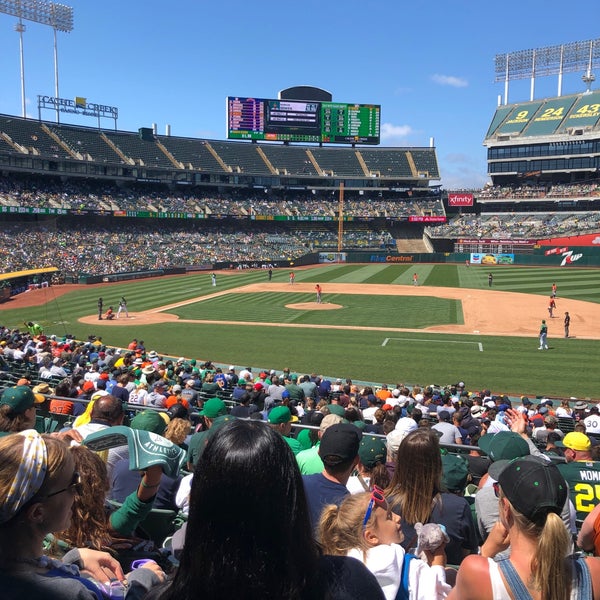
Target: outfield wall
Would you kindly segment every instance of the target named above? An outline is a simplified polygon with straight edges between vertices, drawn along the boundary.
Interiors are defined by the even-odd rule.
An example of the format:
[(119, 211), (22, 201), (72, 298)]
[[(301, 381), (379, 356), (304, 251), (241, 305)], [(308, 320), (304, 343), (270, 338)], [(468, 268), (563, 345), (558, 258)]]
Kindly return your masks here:
[[(79, 276), (78, 283), (87, 284), (124, 281), (137, 279), (190, 273), (207, 270), (277, 268), (291, 269), (298, 267), (320, 264), (369, 263), (405, 264), (429, 264), (433, 263), (464, 264), (468, 261), (474, 268), (498, 266), (509, 264), (525, 266), (570, 267), (600, 267), (600, 248), (592, 247), (573, 247), (547, 248), (536, 248), (534, 254), (450, 253), (424, 253), (404, 254), (376, 251), (321, 252), (308, 254), (294, 260), (284, 261), (242, 263), (226, 262), (210, 265), (194, 266), (91, 276), (85, 275)], [(497, 259), (504, 256), (505, 262)], [(478, 259), (474, 260), (475, 255)]]
[[(600, 248), (578, 247), (564, 247), (549, 250), (537, 249), (534, 254), (510, 254), (513, 258), (512, 264), (525, 266), (572, 267), (600, 267)], [(378, 263), (401, 264), (436, 263), (453, 263), (464, 264), (471, 259), (471, 253), (435, 253), (397, 254), (381, 252), (346, 252), (346, 263)], [(489, 260), (473, 266), (499, 266), (497, 262)], [(499, 255), (489, 254), (483, 254), (483, 257), (495, 257)], [(501, 256), (510, 256), (505, 253)]]

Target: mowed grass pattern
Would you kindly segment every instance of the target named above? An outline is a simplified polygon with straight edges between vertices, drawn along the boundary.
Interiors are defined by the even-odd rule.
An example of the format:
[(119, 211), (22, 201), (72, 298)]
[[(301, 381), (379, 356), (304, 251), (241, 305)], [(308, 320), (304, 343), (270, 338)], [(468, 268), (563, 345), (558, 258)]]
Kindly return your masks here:
[[(446, 383), (464, 380), (470, 389), (489, 388), (499, 393), (600, 398), (598, 370), (599, 341), (560, 338), (556, 325), (550, 333), (550, 352), (538, 352), (536, 338), (442, 335), (423, 332), (403, 333), (289, 328), (288, 323), (322, 323), (417, 328), (440, 323), (462, 322), (461, 304), (437, 299), (359, 295), (355, 305), (348, 295), (327, 294), (327, 283), (370, 283), (411, 286), (413, 272), (418, 274), (420, 285), (486, 289), (488, 272), (494, 273), (494, 289), (549, 296), (553, 281), (558, 285), (557, 305), (565, 297), (598, 303), (600, 319), (600, 270), (593, 269), (447, 265), (411, 265), (364, 264), (358, 265), (330, 265), (296, 270), (296, 282), (322, 283), (325, 301), (338, 303), (347, 308), (333, 311), (295, 311), (284, 308), (286, 303), (314, 301), (314, 294), (299, 294), (290, 287), (290, 293), (230, 294), (171, 310), (183, 318), (250, 321), (278, 325), (274, 327), (233, 324), (164, 323), (150, 326), (88, 325), (77, 322), (79, 316), (95, 314), (98, 295), (115, 308), (121, 295), (127, 296), (130, 310), (136, 312), (183, 301), (242, 286), (267, 281), (266, 271), (241, 272), (229, 275), (217, 273), (218, 287), (211, 287), (209, 273), (119, 283), (81, 290), (56, 299), (52, 287), (46, 291), (46, 305), (22, 310), (10, 310), (10, 302), (0, 306), (0, 324), (21, 328), (24, 320), (40, 321), (47, 333), (74, 335), (80, 339), (99, 334), (108, 345), (126, 346), (133, 337), (144, 340), (147, 347), (172, 356), (184, 356), (230, 364), (280, 369), (288, 366), (299, 372), (317, 372), (333, 377), (348, 377), (365, 381), (417, 384)], [(288, 282), (289, 269), (274, 270), (273, 282)], [(394, 338), (382, 346), (385, 337)]]
[(421, 328), (437, 324), (462, 323), (461, 302), (431, 297), (401, 297), (378, 295), (336, 294), (327, 294), (323, 302), (341, 306), (334, 310), (317, 311), (309, 309), (290, 309), (285, 306), (292, 304), (315, 303), (315, 294), (279, 293), (264, 292), (252, 294), (234, 293), (221, 297), (212, 298), (193, 304), (170, 310), (181, 318), (225, 321), (268, 322), (376, 327)]

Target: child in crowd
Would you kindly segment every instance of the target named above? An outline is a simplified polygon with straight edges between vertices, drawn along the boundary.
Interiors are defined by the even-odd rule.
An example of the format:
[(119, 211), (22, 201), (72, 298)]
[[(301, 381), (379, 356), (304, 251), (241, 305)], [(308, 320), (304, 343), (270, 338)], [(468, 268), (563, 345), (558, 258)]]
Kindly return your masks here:
[(446, 582), (444, 546), (437, 548), (432, 554), (428, 554), (429, 564), (411, 555), (407, 555), (400, 544), (403, 539), (399, 516), (392, 512), (381, 489), (375, 487), (373, 492), (350, 495), (339, 506), (329, 505), (323, 510), (319, 526), (319, 537), (325, 554), (347, 556), (360, 560), (375, 576), (382, 588), (387, 600), (393, 600), (397, 598), (432, 600), (445, 598), (451, 588)]

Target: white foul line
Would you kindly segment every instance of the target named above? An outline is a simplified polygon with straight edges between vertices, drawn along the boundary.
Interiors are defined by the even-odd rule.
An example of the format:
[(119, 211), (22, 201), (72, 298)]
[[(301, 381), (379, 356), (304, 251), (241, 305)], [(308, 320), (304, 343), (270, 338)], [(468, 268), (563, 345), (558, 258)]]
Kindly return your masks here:
[(480, 352), (483, 352), (483, 347), (482, 343), (478, 342), (458, 341), (436, 340), (425, 339), (403, 338), (397, 338), (385, 338), (382, 344), (382, 348), (387, 345), (388, 341), (392, 340), (407, 341), (416, 342), (439, 343), (449, 344), (453, 343), (460, 344), (473, 344), (477, 345)]

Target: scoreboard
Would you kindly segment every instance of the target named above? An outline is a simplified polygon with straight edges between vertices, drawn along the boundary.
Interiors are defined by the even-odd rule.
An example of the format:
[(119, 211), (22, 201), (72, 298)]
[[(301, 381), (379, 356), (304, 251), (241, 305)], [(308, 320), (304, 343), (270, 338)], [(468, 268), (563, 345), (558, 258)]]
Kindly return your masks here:
[(380, 144), (380, 105), (371, 105), (310, 101), (282, 100), (236, 97), (227, 97), (227, 139), (241, 139), (275, 141), (325, 143)]

